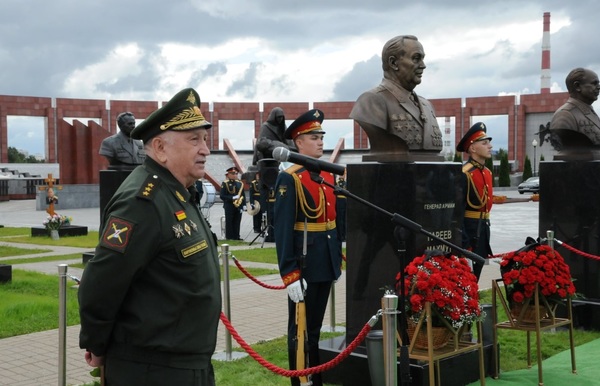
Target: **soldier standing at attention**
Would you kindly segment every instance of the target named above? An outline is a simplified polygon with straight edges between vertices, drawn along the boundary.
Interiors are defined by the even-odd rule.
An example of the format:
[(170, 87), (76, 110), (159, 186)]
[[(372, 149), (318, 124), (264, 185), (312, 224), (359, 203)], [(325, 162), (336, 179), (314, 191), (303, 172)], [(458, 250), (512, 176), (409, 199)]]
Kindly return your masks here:
[(100, 240), (94, 255), (85, 268), (79, 290), (81, 328), (79, 342), (88, 364), (94, 367), (104, 366), (105, 383), (112, 386), (138, 385), (151, 386), (178, 385), (215, 386), (211, 357), (215, 350), (221, 306), (220, 273), (216, 239), (194, 201), (196, 181), (204, 176), (206, 158), (210, 153), (207, 143), (207, 132), (212, 126), (201, 113), (199, 94), (190, 88), (181, 91), (133, 130), (132, 137), (143, 140), (147, 156), (143, 164), (132, 171), (107, 204), (101, 222)]
[[(468, 154), (469, 158), (462, 168), (463, 176), (464, 212), (462, 231), (462, 247), (475, 253), (485, 259), (492, 255), (490, 244), (490, 213), (493, 202), (493, 178), (492, 173), (485, 165), (485, 160), (492, 157), (492, 138), (486, 135), (486, 127), (484, 123), (478, 122), (473, 125), (460, 141), (456, 148), (457, 152), (464, 152)], [(479, 281), (483, 265), (473, 262), (473, 271)]]
[(261, 184), (260, 179), (260, 174), (261, 173), (257, 172), (254, 180), (251, 181), (249, 189), (250, 203), (254, 211), (255, 201), (259, 203), (260, 208), (253, 216), (253, 229), (254, 233), (260, 233), (262, 229), (262, 216), (265, 211), (264, 209), (266, 206), (261, 197), (261, 193), (260, 188)]
[[(301, 165), (294, 165), (284, 171), (279, 173), (275, 187), (274, 227), (276, 227), (275, 238), (280, 274), (288, 290), (288, 345), (290, 369), (296, 369), (296, 304), (301, 301), (305, 302), (306, 314), (308, 363), (311, 368), (320, 364), (318, 345), (322, 323), (332, 284), (341, 275), (342, 250), (336, 227), (336, 201), (334, 189), (314, 180), (320, 178), (334, 185), (334, 175), (325, 171), (318, 174), (311, 172)], [(322, 111), (314, 109), (303, 114), (292, 123), (285, 132), (285, 137), (293, 140), (300, 154), (316, 158), (323, 156), (323, 131), (321, 126), (324, 116)], [(312, 381), (314, 386), (322, 385), (321, 374), (313, 374)], [(299, 378), (291, 378), (292, 385), (299, 385)]]
[(242, 212), (245, 208), (246, 203), (243, 182), (237, 178), (239, 172), (236, 167), (231, 167), (226, 170), (226, 179), (221, 183), (220, 192), (220, 197), (223, 203), (226, 225), (226, 239), (231, 240), (242, 240), (240, 236), (240, 228), (242, 216)]

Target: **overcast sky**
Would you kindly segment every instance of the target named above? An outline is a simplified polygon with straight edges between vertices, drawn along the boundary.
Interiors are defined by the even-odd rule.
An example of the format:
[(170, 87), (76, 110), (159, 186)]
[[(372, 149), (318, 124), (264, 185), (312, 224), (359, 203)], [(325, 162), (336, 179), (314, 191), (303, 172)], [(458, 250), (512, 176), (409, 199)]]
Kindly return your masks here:
[[(445, 0), (417, 1), (414, 6), (398, 0), (318, 0), (119, 0), (85, 1), (63, 0), (1, 0), (0, 8), (0, 94), (52, 97), (147, 100), (167, 100), (183, 87), (194, 87), (206, 102), (275, 101), (353, 101), (364, 91), (378, 84), (382, 77), (380, 53), (384, 43), (392, 37), (404, 34), (416, 35), (424, 46), (427, 69), (416, 92), (427, 98), (464, 97), (539, 93), (540, 88), (543, 12), (551, 12), (552, 92), (565, 91), (564, 78), (573, 67), (587, 67), (600, 72), (598, 48), (600, 4), (597, 0), (566, 1), (562, 0), (539, 1), (506, 0), (500, 1)], [(18, 136), (10, 128), (9, 146), (18, 147), (16, 138), (29, 135), (20, 132)]]

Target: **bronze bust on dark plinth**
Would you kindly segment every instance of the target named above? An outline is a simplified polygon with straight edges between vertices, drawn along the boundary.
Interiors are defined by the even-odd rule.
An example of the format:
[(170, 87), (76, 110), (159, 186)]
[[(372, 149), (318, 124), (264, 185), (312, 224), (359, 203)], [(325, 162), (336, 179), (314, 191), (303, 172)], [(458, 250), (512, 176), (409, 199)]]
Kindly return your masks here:
[(569, 93), (569, 97), (565, 104), (555, 112), (549, 126), (549, 132), (554, 148), (560, 152), (553, 159), (560, 160), (600, 160), (600, 119), (592, 107), (592, 103), (597, 100), (600, 90), (600, 84), (597, 74), (589, 69), (575, 68), (567, 76), (565, 82)]
[(360, 95), (349, 115), (367, 132), (370, 143), (370, 153), (362, 158), (366, 161), (444, 161), (440, 153), (443, 146), (442, 134), (438, 124), (432, 104), (426, 99), (415, 94), (414, 89), (421, 82), (422, 74), (426, 67), (423, 60), (425, 55), (422, 45), (415, 36), (405, 35), (392, 38), (384, 46), (382, 52), (382, 65), (384, 77), (380, 85)]
[(140, 140), (135, 140), (130, 137), (132, 131), (135, 127), (135, 116), (130, 112), (125, 112), (118, 115), (117, 121), (120, 131), (116, 134), (106, 138), (102, 141), (99, 154), (107, 158), (110, 164), (108, 170), (130, 170), (143, 163), (145, 156), (145, 152), (143, 148), (143, 142)]

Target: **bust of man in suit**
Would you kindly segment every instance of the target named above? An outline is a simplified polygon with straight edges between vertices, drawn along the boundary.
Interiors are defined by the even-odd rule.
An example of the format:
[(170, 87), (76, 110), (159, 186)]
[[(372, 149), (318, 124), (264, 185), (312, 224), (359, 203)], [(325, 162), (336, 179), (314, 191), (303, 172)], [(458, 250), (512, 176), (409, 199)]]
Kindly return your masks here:
[(569, 95), (568, 99), (554, 114), (550, 123), (550, 132), (554, 139), (553, 147), (561, 152), (554, 159), (600, 159), (600, 119), (592, 107), (592, 103), (596, 101), (600, 92), (600, 82), (596, 73), (592, 70), (581, 68), (574, 68), (567, 76), (565, 81)]
[(415, 94), (414, 89), (420, 83), (425, 68), (423, 47), (416, 37), (411, 35), (393, 37), (383, 46), (382, 55), (383, 79), (380, 85), (360, 95), (349, 115), (365, 130), (369, 138), (371, 149), (370, 154), (362, 159), (367, 160), (380, 161), (409, 160), (439, 160), (443, 144), (442, 133), (438, 125), (432, 104), (426, 99)]
[(106, 138), (102, 141), (99, 153), (107, 158), (111, 166), (128, 165), (138, 165), (142, 163), (145, 158), (145, 153), (142, 140), (135, 140), (130, 137), (132, 131), (135, 127), (135, 118), (133, 114), (129, 112), (125, 112), (118, 115), (117, 122), (120, 131), (116, 134)]

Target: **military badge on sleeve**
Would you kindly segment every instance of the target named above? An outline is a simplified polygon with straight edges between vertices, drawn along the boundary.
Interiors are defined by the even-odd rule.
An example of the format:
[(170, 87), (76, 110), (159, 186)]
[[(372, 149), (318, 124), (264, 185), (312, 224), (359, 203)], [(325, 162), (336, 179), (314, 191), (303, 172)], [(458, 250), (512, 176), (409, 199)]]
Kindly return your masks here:
[(111, 217), (104, 231), (100, 241), (100, 245), (109, 249), (122, 253), (124, 253), (130, 239), (133, 229), (133, 223), (115, 217)]
[(280, 185), (278, 191), (278, 195), (281, 197), (285, 197), (287, 194), (287, 186), (283, 185)]

